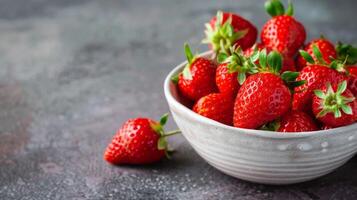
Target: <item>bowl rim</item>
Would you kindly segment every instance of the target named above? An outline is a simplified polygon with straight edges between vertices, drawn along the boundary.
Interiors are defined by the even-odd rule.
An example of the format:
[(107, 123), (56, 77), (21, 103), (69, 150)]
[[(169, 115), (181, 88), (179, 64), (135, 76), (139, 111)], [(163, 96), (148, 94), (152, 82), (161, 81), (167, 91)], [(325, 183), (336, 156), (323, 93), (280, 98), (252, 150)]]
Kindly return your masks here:
[[(228, 129), (232, 131), (239, 132), (239, 134), (247, 134), (261, 137), (282, 139), (287, 138), (301, 138), (312, 137), (327, 136), (332, 134), (336, 134), (336, 132), (348, 132), (348, 130), (357, 129), (357, 123), (346, 126), (325, 130), (312, 131), (306, 132), (294, 132), (284, 133), (272, 131), (251, 129), (242, 128), (230, 126), (205, 117), (198, 114), (194, 112), (190, 109), (185, 106), (173, 97), (170, 88), (170, 84), (172, 84), (171, 77), (179, 73), (179, 71), (187, 64), (187, 60), (178, 65), (173, 69), (170, 72), (166, 77), (164, 83), (164, 93), (167, 101), (170, 107), (173, 106), (182, 111), (186, 114), (195, 119), (205, 124), (208, 124), (212, 126), (216, 126), (224, 129)], [(205, 51), (197, 56), (207, 57), (212, 55), (212, 51)]]

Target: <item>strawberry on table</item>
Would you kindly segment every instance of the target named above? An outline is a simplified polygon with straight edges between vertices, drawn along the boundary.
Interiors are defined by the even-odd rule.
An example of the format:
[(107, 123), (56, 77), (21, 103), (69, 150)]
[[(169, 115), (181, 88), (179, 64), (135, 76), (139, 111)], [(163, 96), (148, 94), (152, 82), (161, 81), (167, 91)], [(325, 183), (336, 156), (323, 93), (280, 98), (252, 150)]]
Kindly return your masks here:
[(213, 51), (217, 53), (223, 51), (223, 52), (228, 51), (231, 46), (237, 45), (241, 47), (242, 49), (246, 49), (250, 47), (255, 43), (257, 36), (257, 31), (256, 27), (249, 22), (249, 21), (238, 15), (233, 13), (218, 11), (216, 16), (211, 19), (209, 23), (205, 24), (206, 28), (205, 32), (206, 38), (201, 42), (208, 43)]
[[(311, 55), (312, 55), (314, 61), (316, 62), (318, 61), (316, 57), (314, 56), (313, 51), (313, 47), (314, 45), (318, 47), (321, 52), (322, 58), (325, 63), (326, 61), (326, 64), (330, 64), (331, 63), (331, 59), (336, 59), (337, 57), (337, 53), (334, 46), (328, 39), (321, 37), (322, 38), (315, 39), (311, 41), (305, 46), (304, 51), (305, 51)], [(300, 54), (297, 59), (298, 64), (297, 65), (298, 69), (296, 70), (300, 71), (309, 64)]]
[(329, 83), (321, 90), (314, 90), (315, 95), (313, 98), (312, 110), (318, 120), (324, 123), (325, 125), (333, 127), (338, 127), (348, 125), (356, 122), (357, 118), (357, 101), (355, 97), (347, 88), (347, 81), (343, 81), (336, 86), (336, 84), (332, 85)]
[(281, 120), (279, 126), (278, 132), (297, 132), (314, 131), (319, 130), (318, 127), (312, 117), (305, 113), (300, 111), (291, 111), (284, 115)]
[(233, 117), (233, 100), (231, 97), (224, 94), (217, 93), (213, 93), (203, 97), (197, 101), (193, 108), (193, 111), (201, 115), (227, 125), (232, 125)]
[(306, 38), (306, 32), (304, 26), (293, 17), (293, 7), (291, 3), (289, 3), (289, 8), (285, 11), (283, 4), (278, 0), (270, 0), (266, 2), (265, 7), (266, 11), (273, 17), (268, 21), (266, 22), (262, 29), (261, 36), (261, 40), (267, 48), (278, 51), (285, 57), (293, 57), (297, 52), (299, 48), (303, 45)]
[[(251, 75), (245, 80), (240, 89), (235, 100), (233, 122), (235, 127), (255, 129), (267, 123), (280, 117), (290, 109), (291, 103), (291, 94), (289, 89), (280, 76), (280, 72), (282, 64), (282, 59), (280, 54), (275, 51), (270, 52), (268, 56), (266, 55), (266, 51), (264, 50), (259, 53), (259, 63), (260, 67), (258, 73)], [(285, 73), (284, 77), (290, 80), (296, 78), (297, 74), (292, 72), (288, 73)], [(297, 84), (301, 83), (294, 83)]]
[(122, 127), (117, 131), (110, 144), (108, 145), (104, 154), (104, 159), (110, 163), (115, 164), (148, 164), (156, 162), (160, 160), (167, 155), (169, 150), (166, 139), (168, 136), (179, 133), (179, 131), (174, 131), (165, 133), (163, 127), (167, 121), (168, 115), (166, 114), (160, 119), (160, 123), (147, 118), (142, 118), (130, 119), (124, 123)]
[(337, 69), (343, 68), (343, 64), (336, 61), (331, 62), (329, 65), (322, 61), (322, 56), (317, 46), (313, 46), (314, 55), (318, 62), (316, 63), (311, 55), (304, 51), (300, 51), (300, 53), (310, 65), (302, 69), (302, 70), (297, 78), (298, 81), (305, 80), (306, 82), (305, 84), (295, 88), (295, 92), (293, 98), (293, 110), (301, 110), (306, 112), (311, 113), (311, 106), (313, 94), (314, 90), (324, 87), (327, 82), (329, 82), (332, 84), (337, 84), (347, 79), (347, 77), (344, 73), (340, 73)]
[(177, 82), (178, 82), (178, 88), (181, 94), (185, 97), (191, 100), (195, 101), (208, 94), (216, 92), (217, 88), (215, 84), (215, 76), (216, 66), (211, 60), (201, 57), (197, 57), (193, 55), (188, 45), (189, 44), (185, 44), (185, 51), (188, 62), (183, 71), (179, 74)]

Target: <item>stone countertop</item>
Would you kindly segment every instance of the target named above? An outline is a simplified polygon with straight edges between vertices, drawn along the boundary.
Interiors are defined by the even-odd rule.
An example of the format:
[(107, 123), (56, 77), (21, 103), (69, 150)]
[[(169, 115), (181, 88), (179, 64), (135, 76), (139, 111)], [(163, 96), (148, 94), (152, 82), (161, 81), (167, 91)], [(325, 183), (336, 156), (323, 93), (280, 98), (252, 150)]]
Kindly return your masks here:
[[(108, 165), (102, 158), (103, 150), (119, 126), (128, 118), (139, 116), (157, 118), (168, 110), (162, 87), (165, 75), (177, 64), (184, 60), (183, 43), (187, 40), (195, 50), (205, 51), (207, 47), (199, 44), (203, 36), (203, 24), (219, 9), (238, 12), (260, 27), (268, 17), (263, 10), (262, 0), (251, 0), (191, 1), (187, 0), (175, 1), (160, 0), (124, 1), (64, 0), (60, 1), (40, 0), (1, 0), (0, 5), (0, 194), (1, 199), (205, 199), (357, 199), (357, 161), (356, 157), (335, 172), (311, 182), (287, 186), (269, 186), (250, 183), (227, 176), (214, 169), (198, 156), (182, 136), (174, 136), (170, 141), (177, 151), (172, 160), (166, 160), (154, 165), (141, 167), (117, 166)], [(310, 39), (322, 34), (334, 41), (357, 42), (357, 25), (354, 18), (357, 1), (347, 0), (338, 2), (333, 0), (319, 1), (295, 0), (296, 17), (305, 24)], [(171, 119), (168, 128), (176, 128)]]

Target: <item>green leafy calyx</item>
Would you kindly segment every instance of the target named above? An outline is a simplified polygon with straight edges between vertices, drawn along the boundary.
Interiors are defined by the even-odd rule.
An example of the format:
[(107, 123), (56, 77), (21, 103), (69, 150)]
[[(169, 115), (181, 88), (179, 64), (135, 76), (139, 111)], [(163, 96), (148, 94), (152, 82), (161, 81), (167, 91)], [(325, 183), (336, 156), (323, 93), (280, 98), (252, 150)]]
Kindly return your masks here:
[(222, 52), (218, 54), (217, 59), (219, 63), (227, 63), (226, 67), (227, 67), (229, 73), (233, 73), (238, 72), (237, 79), (240, 85), (242, 85), (246, 79), (246, 75), (249, 74), (253, 74), (258, 72), (257, 67), (254, 63), (258, 58), (256, 53), (251, 56), (244, 56), (242, 49), (239, 47), (237, 48), (234, 46), (230, 48), (229, 54)]
[(330, 83), (328, 83), (326, 92), (325, 92), (321, 90), (315, 90), (314, 92), (317, 97), (321, 99), (321, 108), (320, 106), (321, 111), (317, 114), (317, 118), (323, 117), (324, 116), (329, 113), (333, 113), (335, 118), (338, 118), (342, 116), (342, 112), (349, 115), (353, 114), (352, 109), (350, 105), (348, 105), (349, 103), (354, 101), (356, 99), (353, 97), (347, 97), (343, 95), (347, 87), (347, 81), (342, 81), (338, 86), (337, 91), (334, 91)]
[(223, 52), (228, 53), (230, 47), (232, 47), (236, 41), (242, 38), (247, 34), (248, 30), (248, 29), (241, 30), (235, 31), (234, 28), (231, 23), (232, 23), (232, 16), (230, 16), (225, 22), (223, 19), (223, 12), (218, 10), (215, 23), (213, 28), (210, 23), (205, 24), (206, 28), (205, 32), (206, 38), (201, 42), (203, 43), (207, 43), (212, 45), (212, 48), (215, 53)]
[(158, 140), (157, 144), (157, 148), (160, 150), (164, 150), (167, 157), (170, 158), (170, 152), (172, 152), (172, 150), (170, 149), (167, 141), (166, 138), (172, 135), (174, 135), (180, 133), (180, 131), (178, 130), (167, 132), (165, 132), (164, 127), (168, 119), (168, 113), (166, 113), (160, 118), (159, 123), (153, 122), (150, 124), (151, 128), (161, 137)]
[(270, 1), (266, 1), (265, 5), (265, 9), (269, 14), (269, 15), (273, 17), (278, 16), (284, 15), (293, 16), (294, 12), (293, 4), (289, 0), (288, 6), (289, 7), (285, 10), (284, 6), (280, 0), (268, 0)]
[(338, 42), (337, 46), (336, 44), (336, 49), (338, 57), (337, 59), (341, 61), (346, 61), (346, 64), (349, 65), (353, 65), (357, 63), (357, 48), (353, 46), (348, 44), (344, 44), (340, 42)]
[(324, 59), (322, 54), (319, 48), (316, 44), (313, 44), (312, 47), (313, 52), (311, 56), (307, 51), (301, 50), (299, 51), (300, 55), (304, 58), (307, 63), (311, 64), (315, 64), (328, 67), (336, 70), (340, 72), (344, 72), (346, 71), (345, 68), (348, 56), (344, 58), (346, 59), (345, 60), (337, 59), (331, 57), (328, 61)]

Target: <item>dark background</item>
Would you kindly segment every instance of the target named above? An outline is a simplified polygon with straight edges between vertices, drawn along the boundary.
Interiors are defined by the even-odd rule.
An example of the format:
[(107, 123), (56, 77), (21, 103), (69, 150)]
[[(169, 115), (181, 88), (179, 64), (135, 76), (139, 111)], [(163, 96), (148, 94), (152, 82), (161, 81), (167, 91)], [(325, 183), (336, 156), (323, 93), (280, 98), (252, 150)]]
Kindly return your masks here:
[[(177, 152), (171, 161), (165, 160), (153, 166), (135, 167), (117, 167), (109, 165), (102, 160), (103, 151), (118, 127), (128, 118), (146, 116), (156, 119), (168, 110), (162, 87), (164, 78), (173, 67), (184, 60), (183, 43), (188, 40), (196, 50), (207, 50), (206, 46), (199, 44), (203, 36), (203, 26), (218, 9), (238, 12), (260, 28), (268, 17), (264, 12), (262, 0), (177, 1), (161, 0), (123, 1), (103, 0), (99, 1), (71, 0), (0, 0), (0, 199), (274, 199), (357, 199), (357, 157), (335, 172), (311, 182), (288, 186), (268, 186), (250, 183), (229, 177), (211, 167), (197, 155), (181, 135), (170, 139)], [(330, 0), (318, 1), (300, 0), (295, 2), (296, 17), (307, 27), (309, 40), (322, 34), (334, 41), (357, 42), (356, 10), (357, 0), (338, 1)], [(175, 126), (171, 119), (168, 128), (172, 130)]]

